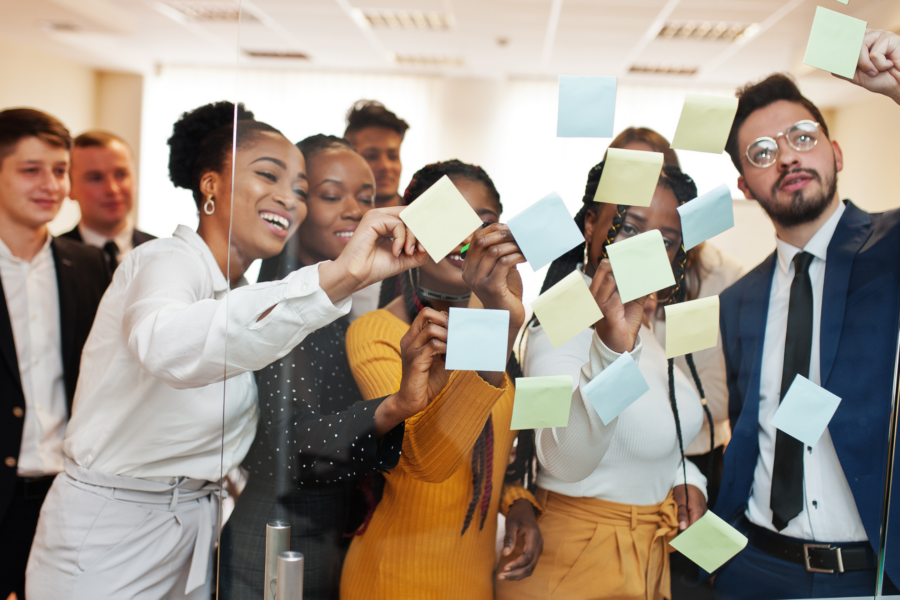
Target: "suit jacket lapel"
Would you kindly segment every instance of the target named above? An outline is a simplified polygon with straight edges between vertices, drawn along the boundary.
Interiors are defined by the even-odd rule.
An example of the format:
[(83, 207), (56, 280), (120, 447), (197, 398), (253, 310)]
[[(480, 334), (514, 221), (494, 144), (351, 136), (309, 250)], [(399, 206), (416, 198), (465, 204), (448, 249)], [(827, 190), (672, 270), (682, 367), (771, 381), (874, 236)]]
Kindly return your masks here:
[[(64, 376), (69, 390), (69, 380), (75, 368), (74, 357), (74, 348), (77, 314), (78, 294), (76, 273), (70, 260), (61, 253), (56, 243), (51, 243), (58, 286), (60, 318), (61, 344)], [(72, 398), (68, 396), (68, 401), (71, 407)]]
[(0, 281), (0, 353), (7, 364), (15, 381), (21, 386), (20, 374), (18, 364), (14, 337), (8, 307), (2, 285), (2, 281)]

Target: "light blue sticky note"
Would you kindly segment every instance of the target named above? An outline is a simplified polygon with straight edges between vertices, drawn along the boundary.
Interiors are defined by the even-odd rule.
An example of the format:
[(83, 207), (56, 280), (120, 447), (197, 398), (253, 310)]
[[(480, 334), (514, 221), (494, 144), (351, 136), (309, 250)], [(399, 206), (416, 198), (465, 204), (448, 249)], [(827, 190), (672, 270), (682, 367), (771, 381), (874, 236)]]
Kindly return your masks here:
[(788, 390), (773, 418), (771, 424), (778, 429), (811, 447), (815, 446), (824, 432), (842, 399), (798, 374)]
[(613, 127), (616, 101), (617, 77), (583, 76), (559, 76), (559, 95), (557, 137), (613, 137)]
[(709, 239), (733, 227), (734, 219), (732, 198), (730, 188), (724, 184), (711, 191), (678, 207), (682, 225), (682, 232), (684, 248), (688, 250)]
[(605, 425), (607, 425), (634, 402), (649, 391), (649, 387), (637, 364), (629, 354), (623, 354), (584, 387), (583, 392), (587, 397)]
[(536, 271), (585, 241), (583, 236), (560, 196), (554, 191), (509, 220), (508, 225), (516, 241), (532, 268)]
[(492, 371), (497, 372), (506, 370), (508, 354), (509, 311), (503, 310), (456, 308), (450, 308), (447, 349), (445, 365), (448, 370)]

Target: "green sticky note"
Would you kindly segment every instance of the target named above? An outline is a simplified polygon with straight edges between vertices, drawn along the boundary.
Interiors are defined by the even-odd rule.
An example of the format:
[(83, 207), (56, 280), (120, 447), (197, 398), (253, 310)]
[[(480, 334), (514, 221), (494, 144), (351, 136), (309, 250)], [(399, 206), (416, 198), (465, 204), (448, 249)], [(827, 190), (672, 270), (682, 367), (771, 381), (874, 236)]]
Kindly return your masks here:
[(851, 80), (855, 73), (863, 44), (867, 22), (818, 6), (815, 15), (804, 60), (804, 64), (827, 71)]
[(446, 174), (399, 214), (400, 217), (422, 244), (434, 262), (438, 263), (472, 233), (482, 225), (482, 221)]
[(738, 106), (738, 98), (732, 98), (688, 93), (685, 97), (682, 113), (670, 147), (679, 149), (721, 154), (724, 150)]
[(660, 230), (651, 230), (628, 239), (611, 244), (606, 248), (622, 302), (624, 303), (674, 285), (675, 280)]
[(554, 348), (557, 348), (582, 331), (600, 320), (603, 316), (580, 271), (575, 270), (545, 292), (532, 302), (531, 306)]
[(666, 358), (671, 358), (695, 352), (715, 346), (718, 340), (719, 322), (719, 296), (714, 296), (665, 306), (666, 329)]
[(843, 4), (847, 5), (849, 4), (849, 0), (836, 0), (839, 2)]
[(594, 197), (594, 201), (619, 205), (649, 206), (656, 188), (663, 165), (663, 153), (611, 148), (609, 148), (600, 181)]
[(707, 572), (712, 573), (741, 551), (747, 544), (747, 538), (711, 511), (707, 511), (704, 515), (673, 540), (670, 545)]
[(567, 427), (570, 407), (573, 390), (573, 378), (569, 375), (516, 378), (514, 404), (510, 430), (561, 427)]

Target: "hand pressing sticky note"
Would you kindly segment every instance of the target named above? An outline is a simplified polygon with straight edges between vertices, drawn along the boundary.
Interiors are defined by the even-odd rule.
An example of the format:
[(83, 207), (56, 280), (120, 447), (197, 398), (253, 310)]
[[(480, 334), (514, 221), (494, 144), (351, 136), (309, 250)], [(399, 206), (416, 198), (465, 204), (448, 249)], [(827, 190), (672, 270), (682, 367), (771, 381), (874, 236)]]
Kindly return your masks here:
[(638, 298), (671, 286), (675, 284), (673, 273), (661, 234), (659, 230), (651, 230), (628, 239), (608, 245), (607, 251), (622, 302), (626, 303)]
[(500, 372), (506, 369), (508, 354), (509, 311), (503, 310), (459, 308), (451, 307), (449, 311), (448, 339), (445, 365), (448, 370), (460, 370)]
[(638, 366), (630, 354), (624, 353), (583, 388), (583, 392), (598, 414), (604, 425), (608, 425), (623, 411), (648, 391), (649, 387)]
[(575, 270), (533, 301), (531, 306), (554, 348), (559, 347), (574, 336), (603, 318), (602, 314), (581, 272)]
[(599, 183), (594, 198), (595, 202), (646, 207), (650, 205), (659, 179), (663, 164), (663, 153), (613, 148), (609, 148)]
[(827, 71), (851, 80), (855, 73), (863, 44), (867, 22), (818, 6), (815, 15), (804, 60), (804, 64)]
[(678, 207), (682, 225), (682, 233), (684, 248), (688, 250), (709, 239), (733, 227), (734, 223), (733, 203), (730, 188), (724, 184), (711, 191)]
[(711, 511), (707, 511), (704, 515), (673, 540), (669, 544), (708, 573), (712, 573), (740, 552), (747, 545), (748, 539), (742, 534)]
[(672, 149), (679, 149), (721, 154), (724, 150), (738, 106), (738, 98), (732, 98), (688, 93), (685, 97), (682, 113), (671, 145)]
[(810, 381), (801, 375), (797, 375), (781, 402), (779, 407), (771, 421), (771, 425), (810, 447), (815, 447), (831, 420), (841, 401), (839, 397)]
[(584, 76), (559, 76), (559, 95), (557, 137), (613, 137), (613, 127), (616, 101), (617, 81), (616, 77)]
[(551, 193), (508, 221), (508, 225), (520, 249), (535, 271), (541, 268), (568, 251), (584, 242), (584, 237), (559, 195), (555, 193)]
[(482, 221), (446, 175), (445, 175), (402, 211), (399, 216), (422, 244), (434, 262), (439, 262), (466, 238), (482, 225)]
[(556, 376), (516, 378), (514, 403), (510, 429), (515, 430), (560, 427), (567, 427), (573, 387), (573, 381), (570, 375)]
[(666, 332), (666, 358), (671, 358), (695, 352), (716, 346), (718, 340), (719, 324), (719, 296), (714, 296), (665, 306)]

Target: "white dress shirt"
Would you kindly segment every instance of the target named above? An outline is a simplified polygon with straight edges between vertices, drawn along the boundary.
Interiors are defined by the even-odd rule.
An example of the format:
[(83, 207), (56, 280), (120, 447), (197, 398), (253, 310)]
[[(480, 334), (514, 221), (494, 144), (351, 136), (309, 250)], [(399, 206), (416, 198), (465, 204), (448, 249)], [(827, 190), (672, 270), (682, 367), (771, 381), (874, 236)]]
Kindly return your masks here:
[(134, 227), (129, 220), (126, 225), (115, 237), (111, 238), (94, 230), (87, 226), (83, 222), (79, 222), (78, 229), (82, 237), (84, 243), (98, 248), (103, 249), (105, 245), (108, 241), (114, 241), (118, 247), (119, 253), (117, 259), (120, 265), (124, 259), (133, 249), (133, 237)]
[(68, 416), (61, 351), (61, 338), (59, 296), (55, 265), (48, 235), (45, 245), (30, 262), (15, 257), (0, 239), (0, 277), (10, 318), (15, 345), (21, 384), (25, 400), (23, 432), (17, 465), (17, 475), (29, 477), (56, 474), (63, 470), (63, 443)]
[[(771, 421), (780, 404), (780, 398), (791, 283), (794, 277), (793, 259), (801, 250), (777, 238), (777, 262), (771, 287), (761, 369), (759, 412), (759, 454), (746, 516), (754, 524), (774, 531), (770, 502), (776, 433)], [(866, 541), (867, 537), (850, 488), (839, 461), (830, 434), (827, 428), (816, 446), (804, 448), (804, 509), (779, 533), (789, 537), (826, 542), (843, 542)], [(820, 386), (820, 338), (822, 299), (824, 288), (827, 249), (846, 206), (840, 202), (838, 208), (802, 250), (815, 256), (808, 270), (813, 292), (813, 329), (811, 355), (808, 380)]]
[[(164, 481), (177, 477), (214, 481), (242, 462), (255, 435), (258, 416), (256, 383), (252, 372), (282, 357), (313, 331), (348, 313), (351, 302), (348, 298), (334, 305), (319, 285), (318, 264), (295, 271), (282, 280), (244, 286), (228, 292), (228, 284), (206, 243), (190, 228), (180, 225), (172, 238), (151, 241), (136, 248), (118, 268), (112, 284), (104, 296), (84, 350), (72, 418), (66, 434), (65, 453), (79, 465), (106, 473)], [(273, 310), (259, 322), (259, 317), (274, 305)]]
[(382, 282), (379, 281), (360, 290), (352, 294), (352, 306), (347, 319), (352, 322), (364, 314), (378, 309), (378, 305), (382, 286)]
[[(684, 480), (675, 424), (668, 395), (668, 372), (664, 349), (646, 327), (642, 331), (631, 354), (651, 389), (606, 426), (581, 390), (621, 355), (606, 347), (592, 328), (587, 328), (557, 349), (553, 348), (543, 329), (539, 326), (530, 328), (523, 369), (526, 376), (572, 375), (574, 384), (568, 427), (536, 430), (536, 452), (542, 468), (538, 470), (537, 484), (546, 489), (573, 497), (591, 497), (624, 504), (644, 506), (661, 503), (673, 488)], [(676, 366), (675, 373), (676, 398), (685, 446), (700, 432), (703, 413), (698, 396), (684, 374)], [(685, 461), (688, 482), (706, 492), (706, 479), (692, 461)]]

